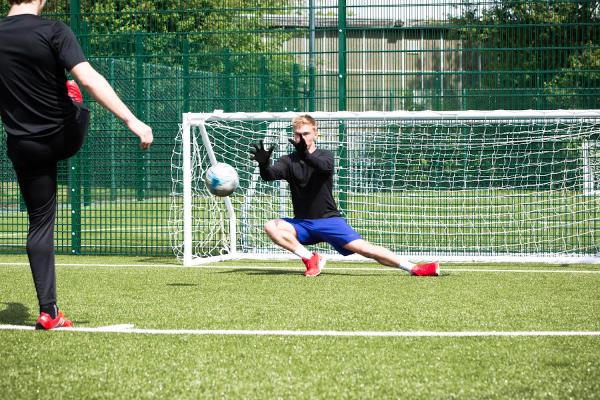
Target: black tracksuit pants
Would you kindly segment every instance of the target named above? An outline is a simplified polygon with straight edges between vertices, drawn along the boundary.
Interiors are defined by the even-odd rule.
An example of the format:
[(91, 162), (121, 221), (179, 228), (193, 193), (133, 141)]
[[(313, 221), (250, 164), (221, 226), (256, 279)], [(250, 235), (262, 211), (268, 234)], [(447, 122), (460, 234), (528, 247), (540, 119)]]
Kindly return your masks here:
[(57, 166), (59, 161), (71, 157), (81, 148), (86, 134), (89, 121), (89, 114), (87, 109), (79, 106), (76, 114), (71, 123), (66, 124), (65, 128), (57, 134), (40, 138), (30, 138), (7, 135), (7, 153), (13, 165), (21, 192), (27, 209), (29, 220), (29, 226), (26, 249), (40, 307), (56, 304), (56, 287), (54, 251), (54, 226), (56, 210), (57, 174)]

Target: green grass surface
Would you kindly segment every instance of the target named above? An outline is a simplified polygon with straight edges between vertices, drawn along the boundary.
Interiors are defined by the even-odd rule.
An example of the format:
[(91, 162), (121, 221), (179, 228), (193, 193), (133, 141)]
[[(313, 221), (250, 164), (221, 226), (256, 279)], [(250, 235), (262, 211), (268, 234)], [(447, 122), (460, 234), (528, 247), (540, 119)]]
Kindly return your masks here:
[[(491, 398), (562, 398), (595, 399), (600, 391), (600, 336), (571, 337), (360, 337), (221, 335), (159, 335), (116, 333), (52, 332), (0, 330), (0, 387), (4, 398), (63, 398), (192, 398), (376, 398)], [(59, 305), (78, 327), (97, 327), (116, 324), (134, 324), (136, 328), (171, 329), (249, 330), (418, 331), (452, 332), (469, 331), (600, 331), (600, 266), (498, 265), (481, 266), (448, 264), (439, 278), (418, 278), (370, 264), (331, 264), (319, 278), (304, 279), (298, 262), (223, 263), (214, 268), (179, 268), (169, 258), (63, 257), (57, 259)], [(24, 257), (4, 256), (0, 260), (0, 324), (33, 325), (38, 313), (30, 272)], [(492, 272), (487, 270), (594, 271), (589, 273)], [(475, 272), (457, 271), (475, 268)]]

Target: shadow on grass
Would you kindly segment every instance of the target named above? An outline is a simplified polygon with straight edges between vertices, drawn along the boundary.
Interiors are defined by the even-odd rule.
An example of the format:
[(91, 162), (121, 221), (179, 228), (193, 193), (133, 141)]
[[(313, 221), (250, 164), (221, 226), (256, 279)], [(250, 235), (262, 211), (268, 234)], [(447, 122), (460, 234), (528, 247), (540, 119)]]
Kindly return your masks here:
[[(33, 325), (37, 317), (37, 313), (34, 317), (30, 313), (28, 307), (20, 303), (14, 303), (0, 302), (0, 305), (4, 305), (7, 307), (5, 309), (0, 311), (0, 324), (4, 324), (22, 326)], [(84, 324), (88, 324), (90, 321), (82, 320), (73, 320), (74, 325)]]
[(171, 265), (182, 265), (180, 261), (178, 260), (173, 256), (158, 256), (154, 257), (140, 257), (140, 258), (135, 261), (137, 261), (141, 263), (156, 264)]
[(19, 325), (26, 325), (31, 323), (31, 318), (29, 310), (26, 306), (20, 303), (14, 303), (0, 302), (0, 304), (6, 305), (6, 308), (0, 312), (0, 324)]
[[(303, 271), (299, 270), (283, 269), (280, 270), (276, 269), (267, 269), (254, 268), (250, 269), (233, 269), (218, 272), (222, 274), (242, 274), (255, 276), (258, 275), (270, 276), (283, 275), (296, 275), (305, 279), (316, 279), (314, 278), (305, 278), (303, 275)], [(364, 277), (381, 278), (384, 274), (375, 274), (370, 272), (342, 271), (335, 271), (331, 269), (329, 270), (324, 270), (317, 279), (328, 276)], [(410, 278), (409, 274), (398, 274), (403, 278)]]
[(198, 286), (198, 284), (186, 283), (168, 283), (165, 285), (173, 287), (194, 287)]
[(230, 274), (235, 273), (242, 273), (248, 275), (302, 275), (302, 272), (298, 271), (281, 269), (282, 270), (270, 269), (265, 269), (255, 268), (249, 269), (243, 268), (245, 269), (235, 269), (223, 271), (219, 273), (226, 273)]

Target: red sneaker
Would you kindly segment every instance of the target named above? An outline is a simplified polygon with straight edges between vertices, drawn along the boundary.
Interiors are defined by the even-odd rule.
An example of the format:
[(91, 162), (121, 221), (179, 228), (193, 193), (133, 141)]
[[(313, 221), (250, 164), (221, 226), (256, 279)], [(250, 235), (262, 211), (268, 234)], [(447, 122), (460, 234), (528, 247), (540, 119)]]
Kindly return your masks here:
[(410, 274), (417, 276), (439, 276), (439, 262), (435, 261), (437, 262), (432, 262), (428, 263), (418, 264), (413, 267)]
[(53, 320), (50, 315), (44, 312), (42, 312), (38, 318), (36, 325), (36, 329), (40, 329), (47, 330), (58, 328), (68, 328), (73, 326), (71, 321), (64, 318), (62, 311), (59, 311), (57, 317)]
[(308, 259), (302, 259), (306, 267), (306, 272), (305, 270), (304, 276), (309, 277), (315, 277), (319, 275), (321, 271), (325, 266), (326, 260), (320, 256), (317, 252), (313, 252), (312, 258)]

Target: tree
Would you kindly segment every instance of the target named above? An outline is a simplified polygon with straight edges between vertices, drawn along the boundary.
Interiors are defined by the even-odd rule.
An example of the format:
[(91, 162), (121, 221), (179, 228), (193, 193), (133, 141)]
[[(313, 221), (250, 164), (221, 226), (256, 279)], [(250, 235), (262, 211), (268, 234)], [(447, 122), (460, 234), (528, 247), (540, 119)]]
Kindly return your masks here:
[(562, 97), (563, 101), (552, 93), (560, 89), (560, 84), (575, 89), (574, 95), (593, 92), (598, 96), (600, 89), (597, 78), (598, 70), (596, 49), (600, 44), (600, 0), (560, 1), (543, 1), (504, 0), (492, 3), (492, 7), (480, 9), (472, 3), (460, 18), (451, 18), (452, 23), (461, 27), (457, 32), (458, 39), (462, 41), (465, 52), (473, 56), (464, 63), (465, 70), (481, 71), (477, 79), (467, 80), (464, 86), (467, 90), (478, 90), (490, 95), (489, 102), (490, 109), (508, 105), (503, 100), (519, 97), (520, 101), (513, 100), (510, 104), (516, 108), (545, 108), (549, 106), (571, 108), (576, 104), (569, 104), (574, 98)]
[(548, 103), (554, 108), (573, 108), (577, 109), (600, 108), (600, 48), (596, 47), (590, 43), (590, 47), (570, 56), (567, 66), (561, 69), (550, 81), (545, 83), (545, 92), (549, 97)]
[[(135, 52), (132, 37), (135, 33), (143, 35), (144, 53), (153, 58), (162, 58), (167, 64), (171, 65), (180, 63), (182, 43), (186, 41), (190, 44), (192, 53), (204, 53), (204, 59), (210, 61), (192, 60), (192, 67), (206, 70), (223, 71), (223, 53), (226, 49), (233, 55), (259, 54), (278, 50), (285, 41), (289, 39), (289, 35), (282, 31), (278, 32), (269, 28), (265, 14), (280, 12), (290, 0), (275, 0), (261, 1), (259, 6), (257, 0), (190, 0), (183, 2), (179, 0), (142, 0), (134, 2), (119, 0), (95, 1), (82, 15), (85, 34), (89, 35), (92, 52), (98, 55), (131, 55)], [(257, 63), (253, 62), (244, 67), (242, 63), (237, 63), (237, 70), (255, 70)], [(212, 58), (216, 53), (218, 60)]]

